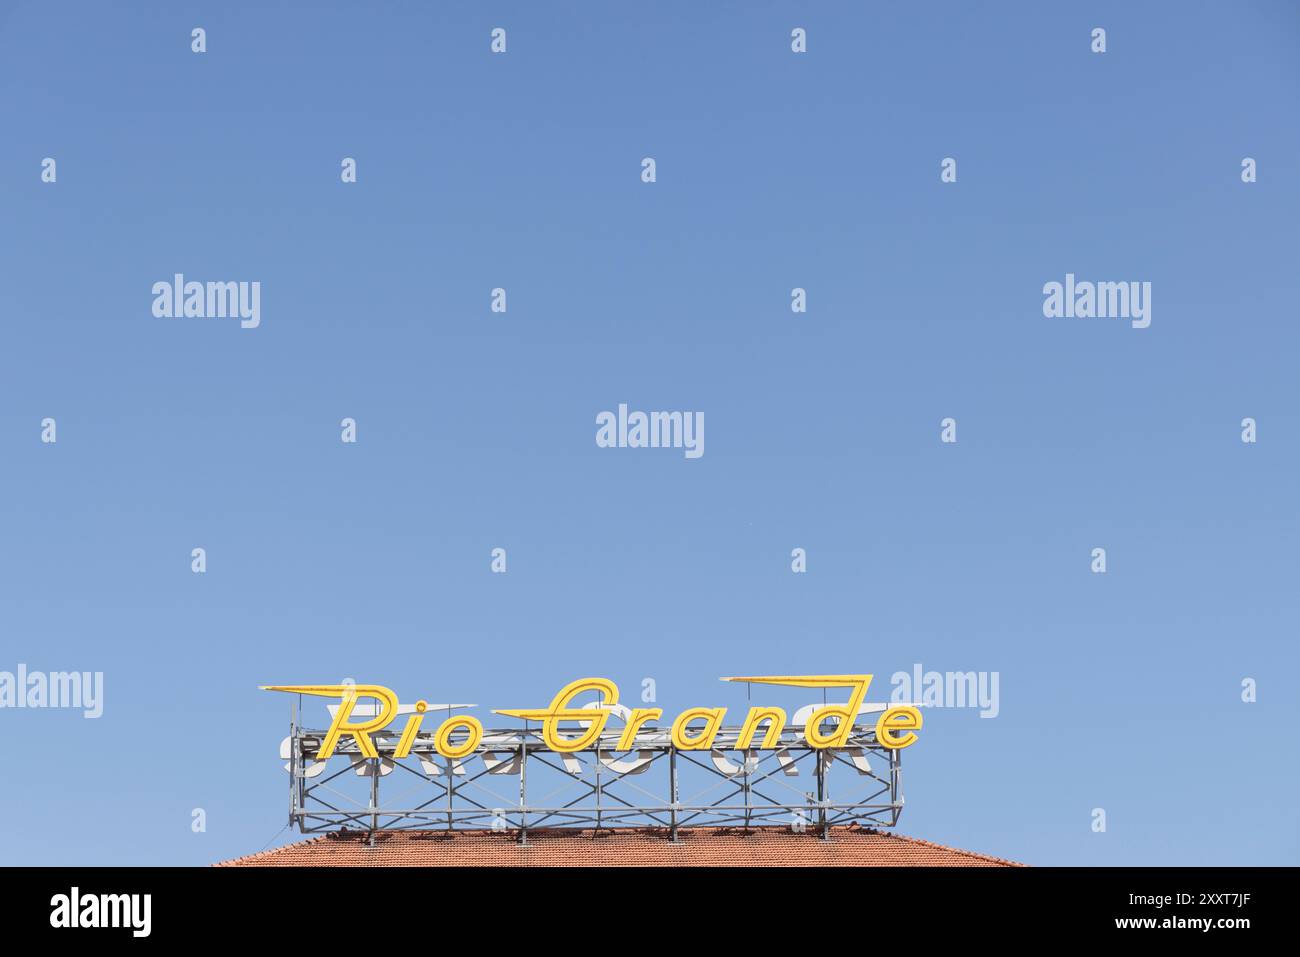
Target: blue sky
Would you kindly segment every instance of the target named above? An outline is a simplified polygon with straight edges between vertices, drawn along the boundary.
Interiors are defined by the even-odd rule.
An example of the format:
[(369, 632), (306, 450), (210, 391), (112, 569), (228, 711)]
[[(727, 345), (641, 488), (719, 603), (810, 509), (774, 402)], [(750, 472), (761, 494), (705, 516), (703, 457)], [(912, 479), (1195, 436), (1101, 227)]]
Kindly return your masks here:
[[(104, 671), (106, 713), (1, 709), (0, 862), (204, 864), (285, 840), (286, 779), (276, 756), (288, 702), (258, 684), (354, 679), (433, 699), (534, 707), (572, 678), (599, 673), (632, 691), (649, 675), (666, 710), (745, 701), (720, 675), (846, 672), (999, 671), (1000, 716), (935, 709), (906, 760), (905, 833), (1036, 864), (1294, 864), (1300, 861), (1296, 819), (1297, 509), (1296, 245), (1300, 10), (1294, 4), (478, 3), (158, 3), (10, 3), (0, 13), (0, 306), (0, 669)], [(594, 416), (619, 405), (704, 412), (707, 453), (597, 448)], [(261, 282), (261, 325), (153, 317), (151, 285), (173, 276)], [(1044, 318), (1042, 286), (1065, 277), (1152, 282), (1152, 324)], [(508, 574), (490, 574), (489, 552), (508, 548)], [(358, 183), (340, 183), (342, 157), (357, 158)], [(357, 419), (358, 443), (339, 442), (341, 418)], [(506, 55), (488, 52), (495, 26), (509, 31)], [(1090, 573), (1092, 548), (1107, 548), (1107, 574)], [(958, 443), (938, 441), (945, 416), (958, 420)], [(207, 574), (190, 573), (193, 547), (207, 548)], [(941, 184), (938, 164), (957, 158), (958, 182)], [(808, 289), (808, 313), (790, 312), (794, 286)], [(508, 289), (508, 313), (488, 311), (496, 286)], [(790, 572), (793, 547), (808, 550), (808, 573)], [(1240, 181), (1242, 157), (1257, 159), (1258, 183)], [(57, 444), (39, 441), (44, 417), (58, 420)], [(1258, 443), (1239, 441), (1245, 416), (1258, 420)], [(208, 53), (190, 52), (193, 27), (206, 28)], [(808, 53), (789, 50), (795, 26), (808, 30)], [(42, 158), (57, 159), (57, 183), (40, 182)], [(640, 182), (644, 156), (657, 159), (657, 183)], [(1107, 53), (1088, 49), (1095, 26), (1107, 29)], [(1241, 702), (1244, 677), (1258, 680), (1258, 702)], [(207, 833), (190, 832), (194, 807), (207, 811)]]

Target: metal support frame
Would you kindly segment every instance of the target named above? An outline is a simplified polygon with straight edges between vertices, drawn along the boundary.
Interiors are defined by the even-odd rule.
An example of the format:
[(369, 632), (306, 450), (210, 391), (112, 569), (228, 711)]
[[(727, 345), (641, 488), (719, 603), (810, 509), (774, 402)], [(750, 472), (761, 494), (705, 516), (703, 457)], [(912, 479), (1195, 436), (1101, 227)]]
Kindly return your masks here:
[[(322, 765), (314, 760), (326, 731), (303, 728), (295, 707), (289, 743), (290, 823), (306, 833), (359, 828), (372, 834), (382, 830), (489, 830), (511, 832), (526, 845), (530, 830), (556, 827), (605, 830), (617, 827), (657, 828), (675, 842), (682, 828), (698, 826), (750, 828), (785, 824), (798, 831), (813, 828), (825, 839), (833, 826), (854, 823), (880, 827), (895, 827), (902, 811), (900, 751), (879, 745), (872, 726), (854, 726), (843, 749), (818, 750), (805, 743), (802, 728), (785, 727), (774, 748), (737, 750), (740, 727), (720, 728), (711, 750), (680, 750), (672, 744), (667, 729), (643, 729), (628, 752), (615, 752), (618, 732), (603, 733), (588, 750), (564, 754), (549, 750), (537, 729), (487, 730), (475, 751), (457, 760), (436, 755), (431, 734), (419, 734), (408, 758), (394, 758), (396, 736), (373, 736), (379, 758), (362, 758), (353, 739), (345, 735), (331, 759)], [(655, 794), (645, 773), (659, 763), (668, 765), (668, 795)], [(519, 780), (514, 798), (499, 793), (512, 776)], [(800, 786), (810, 773), (815, 780), (815, 797)]]

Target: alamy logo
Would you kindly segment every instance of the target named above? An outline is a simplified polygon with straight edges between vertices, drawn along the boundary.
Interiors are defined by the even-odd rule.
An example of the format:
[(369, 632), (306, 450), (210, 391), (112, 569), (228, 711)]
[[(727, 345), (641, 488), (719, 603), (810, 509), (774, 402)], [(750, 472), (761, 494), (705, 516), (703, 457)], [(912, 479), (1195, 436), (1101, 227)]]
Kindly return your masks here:
[(16, 673), (0, 670), (0, 708), (31, 708), (82, 709), (84, 718), (97, 720), (103, 713), (103, 672), (29, 672), (25, 664), (19, 663)]
[(185, 280), (183, 273), (174, 274), (172, 282), (160, 281), (153, 284), (152, 291), (154, 298), (152, 309), (153, 315), (160, 318), (239, 318), (242, 329), (258, 328), (260, 321), (260, 281), (201, 282)]
[(1051, 280), (1043, 286), (1044, 301), (1043, 314), (1049, 318), (1106, 318), (1131, 319), (1132, 328), (1147, 328), (1151, 322), (1151, 281), (1107, 282), (1076, 281), (1074, 273), (1066, 273), (1065, 284)]
[(56, 894), (51, 899), (50, 926), (56, 928), (130, 928), (135, 938), (149, 937), (151, 930), (151, 894), (81, 894), (78, 887), (73, 886), (68, 894)]
[(908, 702), (928, 708), (980, 708), (980, 718), (995, 718), (1000, 712), (999, 688), (1000, 672), (948, 672), (924, 671), (921, 663), (914, 663), (912, 672), (897, 671), (890, 677), (893, 690), (891, 701), (895, 703)]
[(602, 448), (683, 448), (686, 459), (700, 458), (704, 453), (703, 412), (659, 411), (647, 413), (639, 411), (628, 412), (627, 404), (619, 403), (618, 412), (602, 411), (596, 416), (596, 445)]

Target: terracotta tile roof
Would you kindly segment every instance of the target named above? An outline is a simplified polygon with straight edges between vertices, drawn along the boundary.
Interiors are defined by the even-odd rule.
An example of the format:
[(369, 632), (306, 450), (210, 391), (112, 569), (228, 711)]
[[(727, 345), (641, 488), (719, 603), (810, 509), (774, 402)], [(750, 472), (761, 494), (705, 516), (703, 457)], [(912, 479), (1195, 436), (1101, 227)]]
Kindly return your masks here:
[(1022, 866), (1010, 861), (882, 831), (854, 826), (833, 828), (828, 841), (811, 832), (799, 834), (785, 828), (679, 828), (677, 843), (669, 841), (666, 831), (655, 829), (576, 830), (558, 829), (529, 832), (527, 845), (519, 844), (513, 832), (471, 831), (378, 831), (372, 848), (363, 832), (337, 832), (224, 862), (215, 866), (619, 866)]

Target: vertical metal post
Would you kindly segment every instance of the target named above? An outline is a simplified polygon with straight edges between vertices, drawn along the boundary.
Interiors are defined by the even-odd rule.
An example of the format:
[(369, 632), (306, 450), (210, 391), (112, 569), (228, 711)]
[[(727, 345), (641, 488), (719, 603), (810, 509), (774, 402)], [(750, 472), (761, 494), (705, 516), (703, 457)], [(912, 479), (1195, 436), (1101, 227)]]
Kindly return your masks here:
[(596, 821), (596, 831), (599, 831), (602, 827), (603, 822), (602, 817), (602, 793), (601, 770), (602, 764), (600, 758), (601, 753), (600, 748), (599, 737), (597, 739), (594, 761), (595, 779)]
[(454, 772), (454, 760), (450, 758), (446, 758), (447, 776), (447, 830), (450, 832), (453, 828), (453, 804), (455, 779)]
[(526, 784), (527, 760), (526, 732), (521, 740), (520, 751), (520, 824), (519, 843), (527, 846), (527, 807)]
[(891, 761), (891, 801), (892, 822), (895, 827), (901, 815), (900, 799), (901, 795), (901, 749), (890, 749)]
[[(454, 792), (455, 786), (454, 759), (446, 758), (447, 778), (447, 802), (446, 806), (447, 816), (447, 829), (449, 833), (453, 830), (454, 818)], [(449, 704), (446, 710), (448, 720), (452, 715), (452, 709)]]
[(670, 745), (670, 760), (669, 764), (670, 776), (670, 840), (676, 843), (678, 834), (677, 819), (678, 793), (677, 764), (676, 746)]
[[(749, 829), (751, 822), (751, 787), (748, 751), (741, 751), (744, 778), (745, 830)], [(747, 705), (752, 705), (752, 683), (746, 682)]]
[(828, 838), (827, 820), (825, 806), (826, 783), (825, 778), (825, 764), (821, 749), (814, 752), (816, 762), (817, 776), (818, 824), (823, 839)]
[(743, 778), (744, 804), (745, 808), (744, 825), (747, 831), (751, 823), (751, 795), (750, 772), (749, 765), (750, 759), (748, 751), (741, 751)]
[[(382, 758), (374, 758), (372, 762), (371, 770), (372, 776), (370, 794), (370, 808), (372, 812), (376, 812), (379, 805), (379, 799), (378, 792)], [(377, 829), (377, 813), (371, 813), (371, 826), (368, 843), (374, 847), (375, 833)]]

